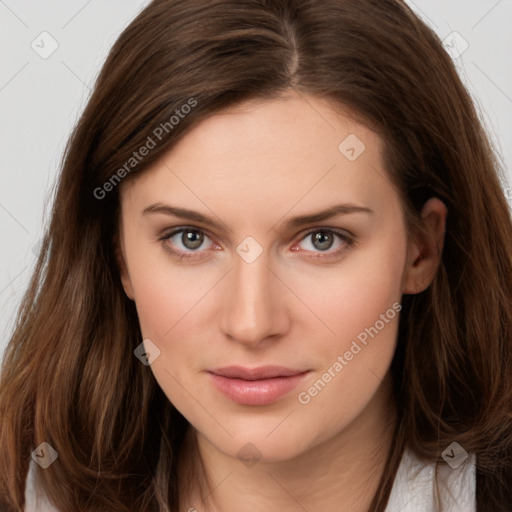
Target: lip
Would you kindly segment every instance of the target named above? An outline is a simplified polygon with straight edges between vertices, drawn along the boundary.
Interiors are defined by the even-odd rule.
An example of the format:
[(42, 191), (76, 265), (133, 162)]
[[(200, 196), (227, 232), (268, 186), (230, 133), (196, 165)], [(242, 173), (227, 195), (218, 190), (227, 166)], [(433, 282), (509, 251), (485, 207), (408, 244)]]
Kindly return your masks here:
[(265, 405), (275, 402), (290, 392), (309, 374), (311, 370), (299, 370), (278, 366), (268, 366), (253, 368), (247, 368), (239, 366), (230, 366), (208, 371), (214, 386), (227, 397), (236, 403), (244, 405)]

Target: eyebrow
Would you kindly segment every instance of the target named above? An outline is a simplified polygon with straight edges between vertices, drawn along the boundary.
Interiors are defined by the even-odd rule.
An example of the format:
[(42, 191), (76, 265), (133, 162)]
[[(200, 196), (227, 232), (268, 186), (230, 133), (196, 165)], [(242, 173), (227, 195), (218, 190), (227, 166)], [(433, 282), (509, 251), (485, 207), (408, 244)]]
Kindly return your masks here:
[[(355, 213), (365, 213), (372, 214), (375, 212), (367, 207), (346, 203), (332, 206), (326, 209), (310, 214), (293, 217), (285, 222), (284, 227), (288, 229), (298, 228), (304, 225), (327, 220), (337, 216)], [(217, 230), (225, 230), (226, 226), (210, 217), (193, 210), (169, 205), (157, 202), (147, 207), (143, 210), (142, 215), (158, 213), (170, 215), (192, 221), (201, 223)]]

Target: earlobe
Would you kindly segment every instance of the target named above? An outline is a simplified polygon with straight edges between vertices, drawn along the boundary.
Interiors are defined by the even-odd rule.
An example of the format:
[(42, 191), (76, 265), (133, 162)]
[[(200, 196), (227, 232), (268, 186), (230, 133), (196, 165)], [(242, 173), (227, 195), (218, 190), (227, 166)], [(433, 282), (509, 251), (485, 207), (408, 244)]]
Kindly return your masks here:
[(444, 241), (447, 212), (447, 208), (443, 202), (437, 198), (431, 198), (424, 205), (421, 216), (425, 227), (425, 231), (421, 233), (416, 233), (408, 246), (407, 254), (406, 267), (404, 273), (402, 293), (407, 294), (416, 294), (425, 290), (431, 283), (436, 273), (441, 260)]

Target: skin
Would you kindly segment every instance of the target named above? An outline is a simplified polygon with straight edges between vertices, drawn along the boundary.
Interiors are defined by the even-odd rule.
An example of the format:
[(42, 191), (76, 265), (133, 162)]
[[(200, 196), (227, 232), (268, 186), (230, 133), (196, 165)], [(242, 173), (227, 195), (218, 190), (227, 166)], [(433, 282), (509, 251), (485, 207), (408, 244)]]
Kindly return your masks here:
[[(430, 283), (440, 260), (447, 207), (437, 199), (430, 199), (421, 212), (431, 235), (407, 234), (400, 200), (383, 167), (381, 137), (323, 99), (291, 93), (278, 99), (247, 103), (212, 116), (200, 123), (148, 171), (122, 185), (119, 260), (122, 281), (127, 296), (136, 302), (143, 337), (158, 346), (160, 354), (149, 367), (166, 395), (191, 424), (180, 458), (180, 473), (191, 470), (191, 440), (195, 439), (213, 488), (209, 510), (228, 512), (281, 510), (367, 511), (377, 487), (389, 448), (395, 416), (389, 368), (395, 350), (399, 315), (390, 320), (307, 405), (298, 402), (298, 392), (307, 391), (350, 346), (360, 333), (371, 326), (407, 293), (421, 293)], [(236, 404), (213, 387), (206, 370), (235, 364), (250, 367), (272, 364), (311, 371), (300, 386), (273, 404), (254, 406)], [(318, 212), (341, 202), (370, 208), (373, 213), (355, 212), (293, 228), (284, 227), (289, 218)], [(164, 213), (141, 213), (154, 202), (195, 210), (223, 224), (224, 230)], [(204, 242), (196, 249), (183, 245), (181, 232), (164, 242), (159, 238), (183, 226), (204, 232)], [(332, 247), (315, 244), (310, 228), (332, 229), (351, 236), (353, 246), (332, 234)], [(352, 162), (337, 147), (349, 134), (355, 134), (365, 145), (365, 150)], [(248, 264), (235, 249), (250, 235), (264, 251)], [(250, 468), (237, 457), (238, 451), (249, 442), (257, 448), (260, 459)], [(183, 497), (180, 510), (206, 510), (194, 488)], [(189, 260), (170, 255), (165, 246), (200, 257)]]

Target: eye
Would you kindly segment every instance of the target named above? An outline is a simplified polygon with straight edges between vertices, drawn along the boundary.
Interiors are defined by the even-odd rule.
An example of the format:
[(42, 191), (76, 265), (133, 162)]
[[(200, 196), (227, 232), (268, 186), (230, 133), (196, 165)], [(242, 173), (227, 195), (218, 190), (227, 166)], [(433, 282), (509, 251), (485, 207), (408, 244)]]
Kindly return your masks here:
[(204, 247), (206, 239), (211, 241), (210, 248), (214, 247), (218, 247), (201, 229), (184, 227), (163, 235), (160, 239), (162, 242), (164, 249), (173, 255), (181, 259), (186, 258), (195, 259), (205, 257), (201, 254), (209, 249)]
[[(186, 259), (202, 259), (208, 257), (205, 253), (210, 250), (216, 250), (221, 249), (219, 245), (212, 241), (210, 237), (202, 230), (194, 227), (182, 227), (169, 233), (165, 234), (159, 238), (165, 250), (171, 254), (172, 256), (181, 260)], [(355, 242), (349, 235), (344, 232), (330, 228), (314, 228), (305, 234), (302, 239), (291, 248), (292, 251), (302, 250), (314, 254), (307, 257), (318, 258), (335, 257), (341, 255), (344, 251), (349, 249)], [(209, 240), (209, 245), (205, 242)]]
[(293, 250), (298, 246), (303, 250), (316, 253), (318, 253), (312, 257), (324, 257), (323, 253), (330, 257), (339, 255), (354, 244), (354, 240), (345, 233), (340, 231), (328, 228), (314, 228), (305, 234), (301, 241), (294, 245)]

